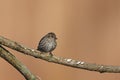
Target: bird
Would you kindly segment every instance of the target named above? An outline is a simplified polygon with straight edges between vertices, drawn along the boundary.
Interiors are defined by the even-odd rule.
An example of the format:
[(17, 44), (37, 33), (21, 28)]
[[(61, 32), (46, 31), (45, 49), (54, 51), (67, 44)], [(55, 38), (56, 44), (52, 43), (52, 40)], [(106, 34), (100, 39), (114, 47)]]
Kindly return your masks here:
[(57, 41), (56, 43), (57, 38), (55, 33), (51, 32), (49, 32), (49, 33), (42, 37), (40, 41), (39, 42), (37, 49), (38, 50), (42, 52), (48, 53), (48, 52), (52, 55), (53, 55), (52, 52), (56, 47), (57, 45)]

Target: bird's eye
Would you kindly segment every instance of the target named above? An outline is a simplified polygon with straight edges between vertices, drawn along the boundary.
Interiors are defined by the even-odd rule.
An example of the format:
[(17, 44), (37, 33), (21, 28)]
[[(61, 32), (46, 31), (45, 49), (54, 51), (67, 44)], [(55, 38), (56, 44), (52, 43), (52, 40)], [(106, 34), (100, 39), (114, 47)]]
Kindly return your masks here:
[(53, 35), (49, 36), (53, 38)]

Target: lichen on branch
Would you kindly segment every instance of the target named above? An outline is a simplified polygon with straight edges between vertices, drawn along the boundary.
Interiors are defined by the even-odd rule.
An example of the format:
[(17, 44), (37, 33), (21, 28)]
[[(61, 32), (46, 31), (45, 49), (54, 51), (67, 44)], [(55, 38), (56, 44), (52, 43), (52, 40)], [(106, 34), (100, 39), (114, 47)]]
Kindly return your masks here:
[(0, 44), (10, 48), (14, 50), (18, 51), (26, 55), (33, 56), (33, 57), (48, 61), (49, 62), (60, 64), (66, 66), (68, 66), (74, 68), (87, 70), (92, 71), (96, 71), (102, 73), (106, 73), (104, 72), (111, 73), (120, 73), (120, 66), (103, 65), (92, 63), (85, 62), (80, 60), (75, 60), (67, 58), (60, 57), (53, 55), (54, 56), (44, 54), (39, 51), (35, 49), (33, 49), (26, 47), (19, 43), (3, 37), (1, 35), (0, 37)]

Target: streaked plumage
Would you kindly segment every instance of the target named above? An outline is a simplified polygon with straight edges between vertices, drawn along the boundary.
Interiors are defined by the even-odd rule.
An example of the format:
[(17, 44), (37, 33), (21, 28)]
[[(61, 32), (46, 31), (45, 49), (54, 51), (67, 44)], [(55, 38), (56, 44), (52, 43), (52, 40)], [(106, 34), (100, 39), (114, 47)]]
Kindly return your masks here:
[(40, 40), (40, 41), (38, 45), (37, 50), (41, 51), (42, 52), (50, 52), (50, 53), (55, 49), (57, 45), (56, 40), (57, 39), (55, 33), (51, 32), (47, 34)]

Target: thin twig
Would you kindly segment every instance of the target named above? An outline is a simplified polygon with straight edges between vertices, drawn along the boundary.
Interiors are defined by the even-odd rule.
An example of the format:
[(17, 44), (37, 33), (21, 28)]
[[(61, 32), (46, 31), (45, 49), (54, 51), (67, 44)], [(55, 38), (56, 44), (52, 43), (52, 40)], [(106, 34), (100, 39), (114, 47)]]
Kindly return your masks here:
[(8, 39), (1, 36), (0, 37), (0, 44), (1, 44), (15, 50), (23, 53), (27, 55), (33, 56), (33, 57), (45, 60), (49, 62), (51, 62), (67, 66), (75, 68), (88, 70), (91, 71), (96, 71), (101, 73), (105, 72), (110, 73), (120, 73), (120, 66), (103, 65), (91, 63), (88, 63), (83, 61), (70, 59), (66, 58), (59, 57), (52, 55), (54, 56), (48, 55), (46, 55), (34, 49), (28, 48), (18, 43)]
[(29, 71), (25, 65), (21, 63), (18, 59), (7, 50), (1, 46), (0, 47), (0, 57), (2, 57), (4, 59), (14, 67), (24, 76), (26, 80), (39, 80), (36, 76)]

